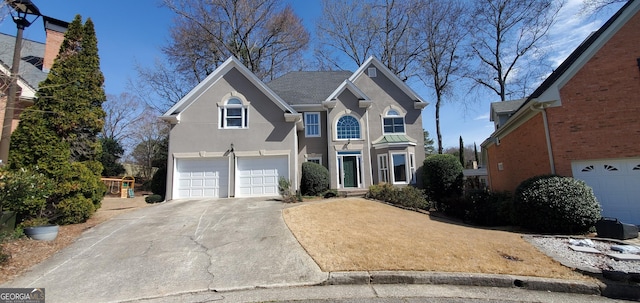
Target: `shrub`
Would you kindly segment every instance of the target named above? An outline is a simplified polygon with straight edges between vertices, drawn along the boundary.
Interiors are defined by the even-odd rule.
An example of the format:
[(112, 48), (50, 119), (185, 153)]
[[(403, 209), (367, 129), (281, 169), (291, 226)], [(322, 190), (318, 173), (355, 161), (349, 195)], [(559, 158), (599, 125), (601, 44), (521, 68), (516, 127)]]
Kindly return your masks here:
[(531, 178), (524, 181), (517, 187), (514, 199), (514, 207), (516, 223), (533, 231), (549, 233), (579, 233), (588, 231), (601, 217), (601, 208), (591, 188), (585, 182), (569, 177), (564, 177), (553, 175), (546, 175)]
[(304, 162), (302, 165), (301, 190), (302, 195), (311, 196), (316, 196), (320, 195), (329, 189), (329, 173), (327, 169), (323, 166), (319, 164), (312, 162)]
[(63, 201), (56, 205), (56, 213), (54, 218), (54, 222), (61, 225), (80, 223), (84, 222), (95, 212), (94, 204), (90, 198), (85, 197), (80, 194), (74, 195), (76, 196), (66, 198)]
[(287, 179), (281, 176), (279, 178), (279, 182), (278, 189), (284, 203), (295, 203), (297, 200), (297, 196), (291, 191), (290, 184), (290, 180)]
[(465, 207), (466, 205), (464, 220), (469, 221), (475, 224), (486, 226), (494, 226), (507, 225), (512, 223), (512, 195), (508, 192), (474, 191), (465, 196)]
[(436, 209), (447, 208), (443, 203), (448, 202), (448, 199), (460, 197), (462, 194), (463, 179), (462, 166), (459, 161), (455, 156), (446, 154), (429, 155), (424, 161), (423, 172), (424, 187), (428, 196), (436, 202)]
[(150, 189), (154, 194), (164, 196), (166, 193), (167, 170), (167, 168), (165, 167), (160, 167), (155, 173), (152, 178), (149, 185)]
[(329, 189), (325, 191), (322, 196), (325, 198), (330, 198), (337, 197), (338, 193), (339, 192), (335, 189)]
[(51, 180), (42, 174), (34, 170), (23, 169), (8, 170), (4, 169), (0, 170), (0, 210), (4, 208), (16, 212), (17, 221), (20, 222), (25, 219), (38, 217), (43, 215), (43, 210), (45, 209), (47, 199), (52, 191), (52, 184)]
[(145, 202), (148, 203), (158, 203), (163, 201), (164, 200), (163, 196), (155, 194), (144, 197), (146, 198), (145, 199)]
[(368, 198), (379, 200), (398, 205), (411, 208), (429, 209), (429, 204), (425, 198), (423, 190), (410, 186), (399, 188), (387, 183), (378, 184), (370, 186), (367, 195)]

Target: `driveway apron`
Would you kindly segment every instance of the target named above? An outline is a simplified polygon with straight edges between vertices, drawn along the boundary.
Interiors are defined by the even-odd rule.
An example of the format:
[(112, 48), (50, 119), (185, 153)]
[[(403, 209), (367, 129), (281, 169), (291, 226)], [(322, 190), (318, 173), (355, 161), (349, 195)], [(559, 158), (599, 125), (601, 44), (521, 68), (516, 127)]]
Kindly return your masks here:
[(327, 279), (327, 273), (323, 273), (294, 238), (283, 221), (281, 210), (285, 207), (281, 202), (252, 198), (236, 199), (174, 201), (149, 207), (117, 217), (86, 232), (73, 244), (14, 280), (0, 287), (45, 287), (47, 302), (115, 302), (208, 290), (227, 290), (266, 287), (317, 284)]

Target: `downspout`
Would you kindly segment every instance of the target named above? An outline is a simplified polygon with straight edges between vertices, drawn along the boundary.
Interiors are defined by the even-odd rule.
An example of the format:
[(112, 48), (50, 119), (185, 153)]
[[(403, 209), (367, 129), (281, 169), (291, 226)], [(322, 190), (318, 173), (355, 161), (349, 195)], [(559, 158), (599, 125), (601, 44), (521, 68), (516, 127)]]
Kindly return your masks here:
[[(542, 113), (544, 129), (545, 130), (545, 134), (547, 149), (549, 157), (549, 162), (551, 170), (551, 174), (556, 174), (556, 172), (551, 142), (549, 129), (547, 116), (546, 111), (546, 107), (548, 107), (548, 103), (542, 103), (535, 101), (530, 105), (530, 109), (534, 111)], [(535, 107), (539, 105), (539, 108)]]

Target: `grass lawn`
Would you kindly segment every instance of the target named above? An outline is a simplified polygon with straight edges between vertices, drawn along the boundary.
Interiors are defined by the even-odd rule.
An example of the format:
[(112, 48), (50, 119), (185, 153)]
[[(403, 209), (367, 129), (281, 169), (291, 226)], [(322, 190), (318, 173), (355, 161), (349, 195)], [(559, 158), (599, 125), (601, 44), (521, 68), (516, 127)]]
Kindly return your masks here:
[(368, 271), (391, 270), (456, 272), (506, 274), (567, 279), (592, 279), (563, 266), (540, 252), (516, 233), (483, 229), (434, 220), (429, 215), (401, 209), (381, 203), (360, 198), (346, 198), (329, 200), (285, 209), (283, 214), (285, 221), (294, 235), (323, 271)]

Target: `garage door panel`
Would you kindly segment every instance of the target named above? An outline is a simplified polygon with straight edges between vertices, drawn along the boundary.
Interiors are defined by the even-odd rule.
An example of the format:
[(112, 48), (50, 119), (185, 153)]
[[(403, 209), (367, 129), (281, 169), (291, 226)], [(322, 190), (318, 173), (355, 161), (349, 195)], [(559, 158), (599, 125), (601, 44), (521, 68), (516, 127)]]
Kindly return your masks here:
[(206, 159), (177, 159), (176, 171), (177, 179), (177, 198), (206, 198), (227, 197), (228, 171), (228, 158), (218, 158), (214, 159), (208, 158)]
[(593, 188), (594, 193), (601, 205), (603, 210), (602, 215), (606, 217), (614, 217), (626, 223), (640, 224), (640, 201), (636, 197), (640, 197), (640, 159), (607, 159), (605, 160), (595, 160), (573, 161), (572, 166), (573, 177), (584, 181)]
[(288, 179), (288, 162), (287, 157), (261, 157), (259, 158), (237, 158), (237, 165), (238, 169), (237, 174), (237, 196), (272, 196), (278, 194), (278, 180), (280, 175)]

